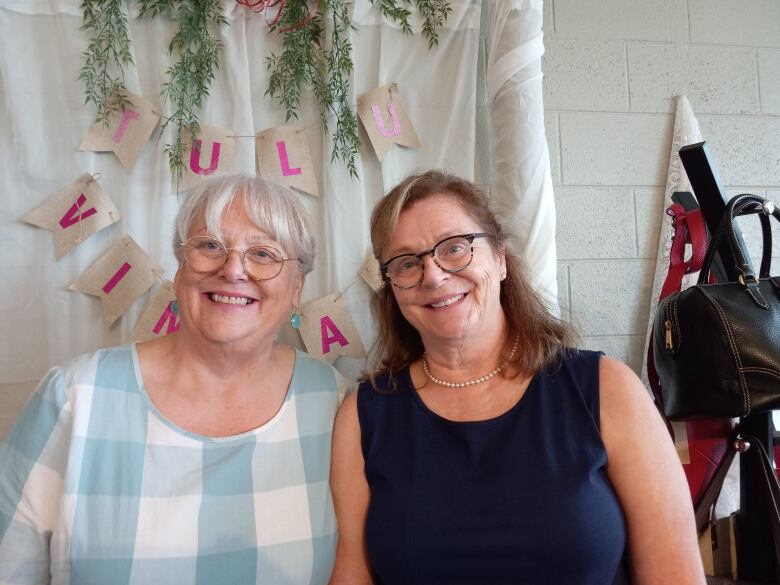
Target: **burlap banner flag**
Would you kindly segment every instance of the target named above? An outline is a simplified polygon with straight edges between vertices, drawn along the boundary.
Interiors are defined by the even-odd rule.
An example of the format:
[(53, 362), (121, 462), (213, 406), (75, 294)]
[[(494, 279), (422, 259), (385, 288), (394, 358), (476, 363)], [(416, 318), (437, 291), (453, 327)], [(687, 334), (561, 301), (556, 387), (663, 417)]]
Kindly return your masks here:
[(154, 261), (129, 235), (125, 235), (121, 240), (114, 245), (79, 277), (74, 283), (69, 286), (69, 290), (97, 296), (101, 298), (105, 322), (109, 326), (126, 311), (134, 301), (148, 290), (158, 279), (163, 272)]
[(301, 128), (294, 126), (282, 126), (264, 130), (257, 133), (256, 138), (257, 167), (259, 171), (270, 179), (313, 195), (319, 196), (317, 181), (308, 144)]
[(410, 147), (420, 147), (421, 143), (401, 102), (396, 83), (386, 86), (378, 87), (359, 96), (357, 110), (360, 118), (368, 134), (378, 159), (381, 162), (392, 144)]
[(204, 179), (215, 175), (224, 174), (233, 170), (236, 146), (235, 132), (206, 124), (201, 124), (198, 136), (193, 141), (191, 134), (183, 132), (182, 140), (186, 147), (184, 158), (185, 168), (181, 177), (181, 181), (176, 187), (180, 190), (186, 190), (196, 185)]
[(361, 267), (358, 273), (359, 275), (368, 285), (374, 292), (378, 292), (384, 283), (380, 271), (380, 267), (378, 262), (372, 253), (369, 253), (368, 257)]
[(179, 327), (179, 318), (172, 308), (172, 302), (177, 298), (171, 281), (166, 280), (157, 291), (145, 309), (138, 323), (131, 334), (131, 342), (139, 342), (163, 336), (178, 331)]
[(116, 206), (100, 187), (94, 177), (88, 174), (85, 174), (24, 216), (22, 220), (33, 225), (53, 231), (55, 256), (58, 261), (73, 248), (98, 231), (114, 223), (121, 218)]
[(349, 313), (340, 296), (330, 295), (308, 303), (301, 308), (301, 322), (300, 333), (308, 352), (314, 356), (332, 363), (340, 356), (360, 358), (366, 355), (362, 341)]
[(129, 169), (134, 165), (144, 145), (149, 139), (161, 116), (160, 108), (136, 95), (125, 93), (130, 104), (113, 115), (107, 126), (100, 122), (93, 124), (79, 147), (80, 151), (109, 152), (114, 152), (124, 168)]

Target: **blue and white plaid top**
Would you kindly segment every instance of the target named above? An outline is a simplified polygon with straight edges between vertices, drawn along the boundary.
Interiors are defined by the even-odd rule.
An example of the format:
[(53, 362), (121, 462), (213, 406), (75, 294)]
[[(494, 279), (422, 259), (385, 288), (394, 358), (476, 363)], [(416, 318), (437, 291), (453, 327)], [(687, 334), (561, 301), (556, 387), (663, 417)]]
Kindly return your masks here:
[(157, 412), (143, 387), (135, 346), (97, 351), (49, 372), (0, 448), (0, 584), (23, 585), (43, 583), (83, 585), (190, 584), (298, 584), (327, 583), (335, 554), (336, 526), (328, 480), (333, 420), (346, 386), (331, 366), (298, 351), (289, 391), (279, 412), (260, 428), (232, 437), (210, 438), (183, 431)]

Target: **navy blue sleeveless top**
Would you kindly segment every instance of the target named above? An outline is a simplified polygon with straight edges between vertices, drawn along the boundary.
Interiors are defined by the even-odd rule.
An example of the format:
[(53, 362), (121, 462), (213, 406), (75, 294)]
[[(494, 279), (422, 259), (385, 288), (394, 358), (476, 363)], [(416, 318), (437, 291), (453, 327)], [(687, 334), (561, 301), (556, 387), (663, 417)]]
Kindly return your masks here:
[[(606, 474), (607, 455), (599, 431), (598, 352), (570, 351), (561, 363), (535, 375), (522, 398), (506, 413), (486, 421), (454, 422), (437, 415), (424, 404), (414, 388), (407, 369), (396, 375), (397, 390), (382, 394), (365, 382), (358, 390), (358, 407), (365, 472), (372, 493), (366, 523), (367, 550), (377, 584), (476, 584), (613, 585), (629, 583), (625, 560), (626, 532), (624, 514)], [(379, 387), (388, 387), (387, 376), (378, 378)]]

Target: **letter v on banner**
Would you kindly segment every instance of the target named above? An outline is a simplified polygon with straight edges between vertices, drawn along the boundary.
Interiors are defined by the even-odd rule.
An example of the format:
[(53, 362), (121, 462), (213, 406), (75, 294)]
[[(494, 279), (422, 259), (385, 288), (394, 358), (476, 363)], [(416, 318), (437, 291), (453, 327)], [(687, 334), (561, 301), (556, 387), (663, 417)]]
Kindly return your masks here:
[(100, 230), (120, 220), (120, 214), (113, 202), (102, 190), (98, 182), (92, 175), (84, 174), (82, 176), (31, 211), (21, 219), (26, 222), (53, 232), (55, 255), (58, 260), (76, 246)]
[(63, 229), (65, 229), (95, 214), (98, 211), (93, 207), (92, 207), (80, 213), (78, 213), (87, 200), (86, 196), (82, 193), (80, 193), (76, 201), (60, 219), (59, 224)]
[(330, 295), (306, 304), (301, 308), (301, 326), (299, 330), (307, 350), (311, 354), (330, 363), (334, 362), (338, 356), (361, 358), (366, 356), (366, 352), (359, 334), (341, 296)]

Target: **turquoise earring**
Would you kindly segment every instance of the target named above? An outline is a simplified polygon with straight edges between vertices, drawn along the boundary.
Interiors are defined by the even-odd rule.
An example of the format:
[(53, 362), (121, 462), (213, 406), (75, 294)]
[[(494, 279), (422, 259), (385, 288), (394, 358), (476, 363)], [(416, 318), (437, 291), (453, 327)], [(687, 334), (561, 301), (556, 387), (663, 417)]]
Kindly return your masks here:
[(170, 304), (170, 308), (171, 312), (175, 315), (179, 315), (179, 304), (177, 299), (173, 299)]
[(298, 311), (298, 307), (293, 307), (291, 316), (290, 317), (290, 326), (295, 329), (299, 329), (301, 324), (301, 315)]

